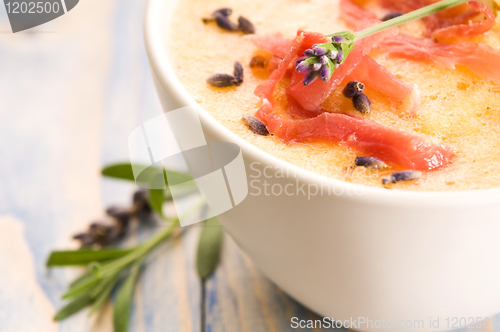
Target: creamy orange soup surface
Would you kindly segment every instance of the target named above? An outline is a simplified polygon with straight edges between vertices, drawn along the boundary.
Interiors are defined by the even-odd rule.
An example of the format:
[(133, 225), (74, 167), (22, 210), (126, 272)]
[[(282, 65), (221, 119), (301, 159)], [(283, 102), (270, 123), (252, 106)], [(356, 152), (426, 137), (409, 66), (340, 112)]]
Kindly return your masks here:
[[(208, 17), (213, 10), (224, 7), (231, 7), (234, 13), (229, 17), (235, 21), (239, 15), (243, 15), (255, 25), (257, 36), (280, 33), (284, 37), (293, 39), (299, 29), (327, 34), (349, 29), (339, 16), (339, 1), (335, 0), (179, 0), (172, 17), (171, 25), (167, 27), (168, 37), (165, 44), (176, 74), (183, 85), (193, 98), (220, 123), (249, 142), (270, 154), (305, 169), (333, 178), (376, 187), (383, 187), (382, 178), (403, 169), (393, 165), (380, 171), (361, 167), (353, 167), (355, 158), (360, 153), (344, 145), (322, 142), (285, 144), (273, 135), (263, 136), (257, 135), (250, 130), (241, 118), (246, 115), (253, 115), (262, 103), (254, 93), (255, 87), (267, 78), (253, 74), (249, 64), (258, 49), (251, 40), (254, 36), (223, 30), (214, 23), (204, 23), (201, 18)], [(441, 169), (425, 172), (418, 180), (399, 182), (385, 187), (418, 191), (460, 191), (500, 187), (500, 86), (473, 73), (463, 66), (450, 69), (427, 63), (389, 56), (377, 50), (369, 55), (404, 82), (418, 90), (420, 94), (420, 109), (415, 117), (405, 117), (391, 110), (390, 100), (367, 87), (365, 91), (372, 104), (372, 111), (366, 117), (385, 126), (425, 136), (433, 142), (446, 144), (456, 150), (453, 162)], [(244, 81), (240, 86), (223, 88), (211, 87), (205, 79), (215, 73), (232, 73), (234, 61), (240, 61), (244, 68)], [(469, 40), (487, 45), (500, 50), (500, 21), (497, 17), (495, 26), (490, 30)], [(342, 87), (338, 87), (325, 103), (333, 103), (353, 112), (351, 102), (342, 95)], [(413, 21), (400, 27), (401, 33), (420, 36), (424, 28), (423, 21)], [(382, 11), (370, 1), (364, 5), (377, 14), (382, 15)]]

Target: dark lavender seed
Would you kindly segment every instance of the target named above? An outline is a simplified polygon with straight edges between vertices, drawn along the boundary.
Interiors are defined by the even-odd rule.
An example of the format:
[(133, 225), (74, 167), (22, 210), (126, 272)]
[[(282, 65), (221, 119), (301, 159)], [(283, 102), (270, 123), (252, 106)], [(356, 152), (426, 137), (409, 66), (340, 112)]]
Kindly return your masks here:
[(133, 206), (134, 211), (142, 212), (146, 213), (146, 214), (151, 212), (151, 208), (148, 201), (149, 195), (148, 191), (144, 189), (138, 189), (133, 195), (133, 202), (134, 208)]
[(90, 225), (89, 229), (89, 233), (95, 238), (95, 243), (103, 246), (115, 242), (123, 234), (120, 228), (115, 224), (106, 224), (102, 222), (97, 222)]
[(217, 73), (207, 78), (207, 83), (215, 87), (227, 87), (239, 85), (235, 77), (231, 75), (227, 74), (223, 74)]
[(382, 183), (384, 184), (395, 183), (401, 181), (407, 181), (419, 179), (421, 177), (422, 173), (418, 171), (410, 170), (406, 170), (408, 171), (403, 171), (391, 174), (391, 175), (382, 179)]
[(269, 134), (269, 133), (265, 125), (262, 121), (257, 118), (253, 116), (244, 116), (243, 119), (246, 123), (250, 130), (259, 135), (266, 136)]
[(120, 226), (124, 228), (128, 226), (131, 217), (131, 213), (130, 209), (119, 207), (115, 206), (111, 207), (106, 210), (106, 214), (111, 217), (116, 219), (120, 224)]
[(255, 28), (252, 22), (249, 21), (249, 20), (242, 16), (241, 15), (238, 19), (238, 26), (241, 31), (245, 34), (254, 34), (255, 32)]
[(215, 20), (217, 16), (223, 16), (227, 17), (232, 14), (232, 9), (230, 8), (220, 8), (222, 9), (215, 10), (211, 15), (211, 17), (204, 18), (202, 19), (204, 23), (208, 23), (213, 21)]
[(232, 14), (232, 9), (230, 8), (221, 8), (217, 10), (216, 10), (212, 13), (212, 17), (213, 15), (214, 17), (218, 15), (226, 16), (226, 17)]
[(147, 190), (143, 189), (140, 189), (135, 192), (134, 192), (132, 200), (133, 202), (133, 204), (142, 204), (147, 203), (148, 195), (148, 194)]
[(81, 248), (82, 247), (88, 247), (93, 245), (96, 243), (96, 239), (92, 234), (88, 233), (84, 232), (86, 233), (80, 233), (73, 236), (73, 239), (80, 241)]
[(386, 164), (381, 160), (377, 158), (373, 157), (356, 157), (355, 160), (355, 165), (364, 167), (378, 169), (382, 169), (386, 167)]
[(95, 222), (90, 225), (89, 232), (92, 234), (97, 237), (103, 237), (107, 236), (112, 233), (116, 227), (115, 225), (108, 225), (101, 222)]
[(228, 17), (221, 15), (217, 15), (215, 18), (215, 20), (218, 26), (223, 29), (225, 30), (232, 31), (238, 31), (239, 29), (237, 25), (230, 21)]
[(392, 19), (403, 15), (402, 13), (398, 12), (387, 13), (384, 17), (382, 17), (381, 21), (387, 21)]
[(343, 90), (343, 93), (345, 97), (350, 98), (350, 99), (359, 94), (363, 92), (365, 87), (363, 83), (356, 81), (350, 81)]
[(353, 105), (356, 110), (364, 114), (369, 114), (371, 111), (371, 103), (367, 96), (365, 94), (361, 93), (357, 95), (355, 95), (352, 99)]
[(244, 74), (244, 70), (242, 64), (238, 61), (237, 60), (234, 64), (234, 78), (236, 81), (236, 85), (238, 86), (242, 84), (240, 83), (243, 83)]

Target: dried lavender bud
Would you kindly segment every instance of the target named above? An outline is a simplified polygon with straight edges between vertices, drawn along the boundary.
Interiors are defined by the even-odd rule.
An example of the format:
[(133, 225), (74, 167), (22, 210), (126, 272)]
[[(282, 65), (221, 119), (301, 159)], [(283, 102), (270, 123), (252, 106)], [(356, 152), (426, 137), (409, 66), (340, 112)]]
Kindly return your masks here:
[(213, 13), (212, 11), (211, 17), (204, 18), (202, 19), (204, 23), (208, 23), (213, 21), (215, 20), (217, 16), (223, 16), (227, 17), (232, 14), (232, 9), (230, 8), (222, 8), (217, 10), (216, 9)]
[(382, 179), (382, 183), (384, 184), (395, 183), (401, 181), (408, 181), (418, 179), (421, 177), (422, 173), (418, 171), (410, 170), (406, 170), (408, 171), (403, 171), (391, 174), (391, 175)]
[(230, 21), (228, 17), (221, 15), (217, 15), (215, 18), (215, 20), (218, 26), (223, 29), (225, 30), (232, 31), (238, 31), (239, 29), (239, 27), (237, 25)]
[(239, 85), (238, 81), (231, 75), (218, 73), (211, 76), (207, 79), (207, 83), (215, 87), (226, 87), (235, 86)]
[(255, 32), (255, 28), (252, 22), (249, 21), (249, 20), (242, 16), (241, 15), (238, 19), (238, 26), (241, 31), (245, 34), (254, 34)]
[(381, 21), (387, 21), (389, 20), (403, 15), (402, 13), (398, 12), (392, 12), (387, 14), (381, 18)]
[(227, 7), (225, 8), (221, 8), (217, 10), (215, 10), (212, 14), (214, 17), (218, 15), (226, 16), (226, 17), (232, 14), (232, 9)]
[(249, 66), (252, 68), (266, 68), (267, 66), (268, 60), (265, 58), (261, 56), (254, 56), (251, 60)]
[(236, 81), (236, 85), (238, 86), (242, 84), (240, 83), (243, 83), (244, 74), (244, 70), (242, 64), (238, 61), (237, 60), (234, 64), (234, 78)]
[(150, 205), (149, 207), (148, 199), (149, 195), (147, 191), (144, 189), (139, 189), (134, 193), (133, 198), (133, 206), (134, 204), (133, 210), (139, 212), (149, 213), (152, 211)]
[(106, 214), (111, 217), (116, 219), (120, 224), (121, 227), (124, 228), (128, 227), (130, 220), (131, 216), (131, 212), (130, 209), (119, 207), (114, 206), (107, 209), (106, 210)]
[(343, 90), (343, 92), (344, 96), (351, 99), (352, 98), (357, 95), (362, 93), (364, 90), (365, 86), (363, 83), (356, 81), (350, 81)]
[(90, 225), (89, 229), (89, 233), (96, 238), (96, 244), (103, 245), (107, 245), (114, 242), (119, 239), (119, 237), (123, 234), (120, 230), (118, 226), (114, 224), (107, 224), (100, 222), (95, 222)]
[(246, 123), (250, 130), (259, 135), (266, 136), (269, 134), (269, 133), (265, 125), (262, 121), (257, 118), (253, 116), (244, 116), (243, 119)]
[(83, 247), (89, 247), (95, 244), (96, 243), (96, 239), (92, 234), (84, 232), (85, 233), (80, 233), (73, 236), (73, 239), (80, 241), (80, 246)]
[(296, 71), (299, 72), (308, 72), (312, 70), (313, 63), (305, 61), (301, 61), (303, 62), (298, 63), (296, 67)]
[(149, 203), (149, 192), (144, 189), (139, 189), (134, 193), (133, 198), (133, 203), (132, 210), (134, 215), (140, 223), (149, 223), (154, 221), (154, 217), (152, 213), (153, 211)]
[(339, 36), (333, 36), (332, 38), (332, 42), (335, 43), (342, 43), (347, 41), (347, 37), (342, 35), (337, 35)]
[(304, 52), (305, 57), (310, 57), (315, 56), (315, 53), (313, 49), (306, 49)]
[(355, 95), (352, 99), (354, 108), (360, 112), (364, 114), (369, 114), (371, 111), (371, 103), (367, 96), (365, 94), (361, 93), (357, 95)]
[(323, 66), (319, 68), (320, 77), (323, 81), (327, 81), (329, 78), (330, 72), (328, 67), (327, 66)]
[(364, 167), (378, 169), (382, 169), (386, 167), (387, 166), (384, 162), (377, 158), (373, 157), (356, 157), (355, 160), (355, 165)]
[(147, 202), (148, 194), (148, 192), (144, 189), (140, 189), (133, 193), (133, 204), (142, 204)]

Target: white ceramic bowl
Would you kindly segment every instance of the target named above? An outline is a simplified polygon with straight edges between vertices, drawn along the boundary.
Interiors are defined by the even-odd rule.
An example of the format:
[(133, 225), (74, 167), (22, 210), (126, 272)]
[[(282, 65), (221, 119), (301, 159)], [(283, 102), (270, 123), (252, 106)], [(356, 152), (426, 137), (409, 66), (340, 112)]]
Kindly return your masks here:
[[(394, 330), (431, 330), (429, 319), (440, 319), (440, 325), (432, 330), (449, 330), (454, 319), (466, 318), (487, 317), (500, 311), (500, 189), (465, 192), (408, 192), (365, 187), (305, 172), (308, 177), (268, 178), (269, 185), (294, 188), (325, 184), (336, 189), (337, 195), (318, 195), (309, 200), (302, 195), (256, 195), (252, 191), (240, 205), (220, 216), (221, 222), (243, 250), (247, 253), (264, 274), (293, 297), (319, 314), (344, 321), (364, 317), (375, 322), (374, 326), (360, 325), (353, 327), (360, 330), (387, 330), (376, 325), (383, 320), (392, 322)], [(166, 34), (175, 0), (149, 0), (145, 17), (145, 38), (147, 50), (158, 92), (165, 112), (187, 105), (196, 105), (208, 141), (234, 142), (242, 149), (248, 175), (254, 175), (265, 167), (288, 170), (292, 174), (300, 171), (297, 167), (272, 156), (237, 136), (219, 123), (200, 107), (181, 85), (168, 61), (166, 42)], [(418, 324), (415, 320), (423, 320), (423, 326), (410, 328), (398, 328), (401, 322), (406, 326)]]

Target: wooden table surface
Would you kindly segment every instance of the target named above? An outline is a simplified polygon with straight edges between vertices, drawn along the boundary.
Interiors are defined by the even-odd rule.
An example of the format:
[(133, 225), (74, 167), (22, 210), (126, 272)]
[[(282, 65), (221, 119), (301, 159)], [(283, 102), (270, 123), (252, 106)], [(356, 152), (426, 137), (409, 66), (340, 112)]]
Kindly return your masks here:
[[(91, 319), (83, 312), (59, 324), (52, 322), (53, 313), (64, 303), (59, 299), (69, 282), (82, 271), (77, 269), (45, 269), (44, 262), (52, 249), (77, 248), (70, 235), (84, 229), (92, 219), (101, 216), (104, 207), (111, 204), (128, 204), (135, 186), (129, 184), (102, 179), (98, 173), (103, 164), (128, 160), (127, 141), (129, 133), (142, 122), (160, 114), (161, 110), (153, 85), (142, 40), (142, 23), (145, 0), (82, 0), (75, 9), (57, 20), (25, 32), (11, 34), (3, 6), (0, 12), (0, 134), (0, 332), (63, 331), (112, 331), (111, 313), (109, 304), (103, 313)], [(264, 277), (226, 235), (222, 263), (205, 285), (205, 302), (202, 303), (202, 285), (195, 272), (194, 261), (196, 245), (200, 229), (199, 225), (194, 225), (157, 250), (148, 263), (137, 288), (130, 331), (211, 331), (216, 332), (291, 331), (290, 318), (319, 319), (316, 315), (296, 302)], [(140, 241), (144, 234), (136, 236), (130, 243)], [(201, 319), (203, 311), (206, 318), (203, 327)]]

